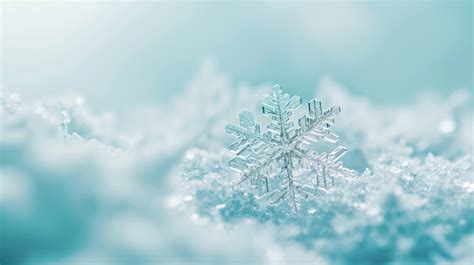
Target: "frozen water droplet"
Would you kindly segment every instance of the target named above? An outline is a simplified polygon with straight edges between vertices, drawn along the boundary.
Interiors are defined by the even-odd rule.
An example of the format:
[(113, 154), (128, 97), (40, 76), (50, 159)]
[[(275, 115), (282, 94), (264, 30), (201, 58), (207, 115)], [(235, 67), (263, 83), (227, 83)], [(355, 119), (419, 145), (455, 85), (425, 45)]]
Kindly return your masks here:
[(220, 209), (222, 209), (226, 207), (226, 204), (218, 204), (220, 205), (216, 205), (215, 208), (219, 210)]

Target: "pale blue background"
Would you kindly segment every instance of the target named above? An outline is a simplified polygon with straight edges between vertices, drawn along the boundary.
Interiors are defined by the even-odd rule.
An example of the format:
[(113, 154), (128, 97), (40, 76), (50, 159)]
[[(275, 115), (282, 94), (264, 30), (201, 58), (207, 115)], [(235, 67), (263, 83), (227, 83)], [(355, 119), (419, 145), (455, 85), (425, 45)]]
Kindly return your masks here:
[[(326, 254), (330, 263), (354, 263), (357, 256), (366, 263), (424, 261), (430, 263), (446, 250), (459, 258), (471, 254), (472, 224), (472, 179), (461, 170), (469, 161), (456, 164), (444, 160), (472, 154), (472, 112), (467, 111), (463, 99), (471, 94), (460, 88), (472, 90), (472, 1), (447, 1), (272, 3), (217, 3), (121, 2), (19, 3), (1, 2), (1, 58), (0, 87), (21, 94), (22, 104), (16, 95), (4, 93), (0, 99), (0, 264), (89, 264), (93, 263), (114, 264), (137, 264), (153, 261), (233, 263), (235, 257), (248, 261), (264, 256), (280, 236), (267, 228), (281, 219), (264, 221), (262, 226), (253, 225), (254, 230), (227, 229), (236, 220), (249, 217), (252, 222), (272, 215), (273, 209), (259, 213), (246, 198), (228, 196), (229, 205), (219, 214), (215, 204), (222, 203), (214, 185), (193, 180), (215, 177), (214, 171), (226, 177), (227, 161), (224, 145), (232, 143), (224, 134), (225, 123), (237, 123), (237, 111), (255, 106), (264, 91), (237, 90), (235, 84), (248, 83), (254, 89), (262, 83), (280, 83), (290, 95), (297, 94), (306, 101), (314, 96), (317, 83), (327, 75), (337, 81), (320, 90), (325, 107), (331, 102), (344, 107), (333, 128), (349, 148), (346, 166), (361, 172), (375, 164), (374, 178), (354, 182), (349, 188), (357, 190), (369, 180), (375, 183), (360, 191), (372, 200), (368, 205), (385, 212), (386, 222), (376, 226), (377, 219), (352, 210), (347, 197), (327, 198), (318, 203), (314, 222), (308, 217), (289, 219), (274, 228), (284, 233), (289, 232), (302, 249), (312, 240), (324, 240), (306, 253)], [(205, 60), (217, 61), (217, 69), (232, 80), (229, 86), (207, 66), (193, 88), (185, 90)], [(206, 230), (199, 226), (199, 207), (217, 215), (211, 226), (217, 230)], [(196, 174), (190, 181), (198, 195), (187, 202), (188, 189), (178, 185), (186, 173)], [(424, 188), (442, 191), (427, 197), (432, 208), (410, 210), (424, 198)], [(413, 184), (414, 194), (402, 194), (386, 183), (398, 182)], [(308, 232), (308, 237), (296, 237), (288, 220)], [(169, 198), (182, 200), (183, 209), (167, 209)], [(79, 100), (68, 103), (68, 94), (83, 95), (88, 105)], [(58, 134), (58, 127), (68, 119), (68, 135)], [(303, 256), (284, 243), (281, 253)], [(354, 232), (340, 235), (334, 228), (341, 226)], [(416, 98), (426, 91), (442, 96)], [(455, 259), (439, 259), (444, 262), (464, 263)], [(186, 90), (181, 102), (173, 100)], [(443, 243), (443, 237), (452, 241), (453, 245)], [(407, 182), (414, 171), (415, 182)], [(339, 89), (338, 81), (350, 91)], [(236, 240), (226, 232), (239, 234)], [(398, 164), (402, 158), (412, 162)], [(351, 191), (348, 196), (360, 196)], [(376, 167), (379, 162), (387, 168)], [(431, 168), (439, 163), (439, 170)]]
[(306, 98), (312, 95), (316, 84), (321, 77), (329, 75), (345, 84), (354, 92), (381, 104), (408, 102), (421, 91), (435, 90), (445, 95), (458, 88), (472, 88), (472, 1), (347, 2), (287, 3), (168, 3), (148, 1), (139, 3), (45, 3), (2, 3), (2, 60), (1, 83), (4, 88), (20, 93), (27, 98), (72, 92), (83, 95), (96, 107), (119, 109), (141, 105), (156, 105), (168, 100), (184, 88), (194, 75), (203, 60), (209, 58), (217, 61), (221, 71), (227, 74), (234, 83), (258, 84), (268, 82), (281, 83), (290, 93), (297, 93)]

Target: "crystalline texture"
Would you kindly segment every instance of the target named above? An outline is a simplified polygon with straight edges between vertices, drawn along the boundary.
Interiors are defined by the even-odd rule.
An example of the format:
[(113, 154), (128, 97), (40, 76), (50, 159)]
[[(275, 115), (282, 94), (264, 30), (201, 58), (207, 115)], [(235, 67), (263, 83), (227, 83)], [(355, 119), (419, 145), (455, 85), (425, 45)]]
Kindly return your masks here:
[(341, 112), (340, 107), (335, 107), (323, 112), (320, 100), (312, 99), (308, 104), (308, 114), (298, 118), (298, 126), (291, 120), (292, 112), (298, 109), (302, 103), (301, 98), (297, 96), (291, 97), (283, 92), (279, 85), (275, 85), (272, 95), (265, 95), (262, 100), (262, 113), (271, 119), (266, 132), (262, 133), (259, 125), (255, 123), (253, 115), (250, 111), (242, 111), (239, 116), (240, 125), (226, 125), (226, 132), (238, 138), (228, 147), (236, 154), (229, 162), (230, 168), (240, 173), (241, 177), (239, 183), (248, 182), (255, 187), (258, 197), (265, 200), (272, 205), (277, 205), (284, 201), (288, 201), (290, 205), (295, 211), (299, 208), (302, 199), (314, 196), (318, 189), (327, 190), (329, 183), (334, 186), (334, 176), (353, 176), (354, 172), (342, 166), (341, 157), (347, 152), (347, 148), (339, 146), (329, 153), (319, 153), (309, 148), (310, 144), (323, 140), (330, 143), (335, 143), (339, 140), (338, 136), (328, 130), (334, 122), (334, 117)]

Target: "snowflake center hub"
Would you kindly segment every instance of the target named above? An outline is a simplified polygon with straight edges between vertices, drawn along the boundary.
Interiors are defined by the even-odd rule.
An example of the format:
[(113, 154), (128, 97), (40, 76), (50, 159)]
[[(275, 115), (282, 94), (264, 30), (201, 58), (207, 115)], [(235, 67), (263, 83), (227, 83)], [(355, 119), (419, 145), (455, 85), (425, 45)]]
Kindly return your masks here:
[(290, 152), (291, 151), (291, 147), (290, 144), (284, 144), (280, 147), (282, 148), (281, 151), (286, 154)]

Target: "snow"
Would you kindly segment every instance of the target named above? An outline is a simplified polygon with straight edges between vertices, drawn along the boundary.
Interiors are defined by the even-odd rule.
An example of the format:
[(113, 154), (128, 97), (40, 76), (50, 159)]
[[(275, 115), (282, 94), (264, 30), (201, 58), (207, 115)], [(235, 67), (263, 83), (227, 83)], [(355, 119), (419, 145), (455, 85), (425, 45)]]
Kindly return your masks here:
[(240, 177), (227, 166), (232, 154), (225, 147), (233, 141), (224, 131), (225, 124), (233, 122), (241, 109), (258, 110), (261, 95), (270, 92), (270, 86), (234, 86), (210, 63), (205, 63), (184, 93), (165, 106), (140, 109), (124, 117), (113, 111), (99, 112), (88, 106), (87, 99), (74, 95), (22, 102), (20, 95), (3, 90), (0, 102), (0, 128), (1, 174), (0, 213), (1, 227), (0, 264), (34, 264), (52, 262), (67, 264), (104, 263), (122, 264), (139, 263), (203, 263), (224, 264), (247, 263), (282, 264), (310, 263), (314, 264), (449, 263), (470, 264), (474, 258), (472, 251), (474, 244), (474, 209), (472, 141), (472, 111), (469, 91), (461, 90), (446, 98), (436, 95), (422, 95), (410, 104), (391, 106), (379, 106), (359, 95), (352, 95), (344, 86), (329, 78), (324, 79), (315, 90), (315, 96), (329, 105), (339, 105), (343, 110), (333, 128), (349, 151), (343, 160), (346, 167), (356, 170), (359, 176), (349, 179), (336, 179), (335, 187), (303, 202), (296, 214), (283, 206), (271, 206), (261, 203), (250, 190), (236, 188), (233, 184)]

